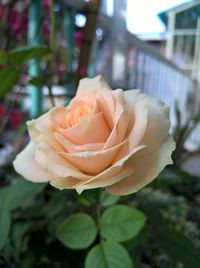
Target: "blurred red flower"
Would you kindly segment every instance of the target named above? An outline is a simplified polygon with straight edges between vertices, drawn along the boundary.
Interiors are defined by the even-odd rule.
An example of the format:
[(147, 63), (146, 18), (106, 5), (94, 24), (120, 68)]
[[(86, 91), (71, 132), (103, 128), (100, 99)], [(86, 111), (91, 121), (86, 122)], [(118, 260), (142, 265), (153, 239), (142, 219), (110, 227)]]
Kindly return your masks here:
[(44, 20), (42, 24), (42, 31), (44, 35), (45, 36), (49, 36), (50, 32), (50, 26), (48, 21), (46, 20)]
[(7, 113), (7, 108), (6, 104), (2, 103), (0, 103), (0, 121), (2, 121), (5, 117)]
[(10, 16), (10, 20), (9, 23), (11, 28), (15, 33), (16, 37), (18, 37), (24, 33), (26, 32), (27, 28), (27, 16), (19, 12), (14, 9), (11, 12)]
[(12, 128), (16, 128), (23, 122), (24, 118), (24, 113), (16, 109), (15, 109), (11, 110), (11, 111), (9, 115), (9, 123), (11, 127)]

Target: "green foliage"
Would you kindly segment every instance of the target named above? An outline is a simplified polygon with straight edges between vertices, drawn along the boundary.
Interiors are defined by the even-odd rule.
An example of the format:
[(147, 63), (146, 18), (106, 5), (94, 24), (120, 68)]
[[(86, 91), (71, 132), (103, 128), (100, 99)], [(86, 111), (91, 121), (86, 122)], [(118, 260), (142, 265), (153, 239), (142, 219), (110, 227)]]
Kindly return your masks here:
[(198, 197), (198, 179), (175, 169), (170, 169), (161, 173), (159, 177), (149, 186), (133, 195), (119, 198), (111, 195), (101, 190), (86, 191), (80, 196), (73, 191), (67, 190), (59, 191), (44, 184), (35, 184), (20, 178), (15, 178), (5, 186), (0, 189), (0, 245), (1, 249), (0, 260), (0, 266), (11, 265), (15, 268), (20, 267), (37, 268), (46, 267), (58, 268), (67, 267), (82, 267), (85, 262), (85, 268), (122, 267), (140, 267), (175, 268), (183, 267), (194, 268), (199, 267), (200, 262), (198, 252), (200, 232), (196, 223), (189, 220), (188, 214), (196, 215), (192, 209), (196, 201), (195, 196)]
[(8, 53), (8, 61), (12, 64), (21, 65), (27, 62), (28, 60), (36, 58), (40, 58), (51, 54), (51, 50), (46, 46), (27, 46), (23, 47), (19, 47), (13, 50)]
[(100, 196), (100, 202), (103, 207), (111, 206), (112, 205), (119, 201), (119, 196), (115, 196), (110, 194), (105, 191), (103, 191)]
[(0, 199), (3, 205), (4, 209), (9, 210), (15, 209), (16, 208), (22, 205), (25, 205), (27, 201), (28, 202), (37, 194), (43, 190), (46, 185), (46, 184), (43, 183), (39, 184), (34, 184), (24, 179), (19, 179), (12, 185), (8, 186), (1, 189), (0, 190)]
[(82, 213), (78, 213), (70, 216), (62, 222), (59, 226), (57, 230), (57, 236), (60, 241), (66, 246), (73, 249), (82, 249), (87, 247), (91, 245), (94, 241), (97, 234), (97, 229), (96, 225), (94, 221), (89, 215)]
[(0, 250), (1, 250), (7, 241), (9, 232), (10, 231), (11, 221), (11, 217), (9, 212), (5, 210), (1, 210), (0, 213)]
[(91, 206), (96, 204), (97, 202), (97, 194), (95, 190), (93, 192), (89, 191), (85, 191), (80, 195), (78, 196), (78, 200), (82, 205), (87, 206)]
[(46, 206), (46, 212), (48, 216), (49, 217), (51, 218), (56, 216), (58, 214), (63, 211), (66, 201), (66, 194), (63, 190), (63, 192), (56, 191), (56, 192), (52, 194), (51, 198)]
[(7, 55), (5, 51), (1, 49), (0, 50), (0, 65), (5, 65), (7, 62)]
[(41, 76), (37, 76), (39, 77), (32, 77), (28, 82), (28, 83), (37, 87), (42, 87), (45, 83), (45, 77)]
[(13, 225), (12, 235), (11, 239), (15, 249), (16, 258), (18, 259), (22, 246), (22, 241), (25, 234), (31, 227), (32, 226), (32, 222), (28, 222), (20, 221), (16, 223), (15, 223), (14, 227)]
[(199, 252), (190, 239), (189, 239), (180, 232), (177, 231), (172, 229), (166, 228), (161, 228), (157, 234), (156, 235), (156, 241), (157, 239), (159, 245), (169, 256), (178, 261), (182, 262), (185, 266), (185, 267), (192, 268), (199, 268), (200, 262), (200, 257)]
[[(35, 184), (35, 185), (23, 179), (18, 179), (16, 182), (9, 186), (6, 186), (0, 189), (0, 201), (1, 205), (0, 210), (0, 251), (4, 246), (7, 241), (11, 225), (11, 213), (10, 211), (15, 209), (23, 205), (23, 206), (27, 204), (35, 195), (42, 191), (42, 190), (45, 186), (45, 184)], [(19, 250), (19, 242), (16, 241), (16, 236), (22, 236), (24, 231), (25, 232), (27, 227), (19, 225), (14, 225), (15, 234), (14, 237), (15, 242), (14, 242), (16, 249), (17, 253)]]
[(86, 268), (133, 268), (133, 264), (131, 259), (128, 253), (125, 249), (124, 247), (117, 243), (109, 242), (101, 242), (103, 243), (97, 245), (91, 249), (86, 258), (85, 267)]
[(0, 72), (0, 79), (1, 83), (0, 92), (0, 97), (4, 96), (9, 90), (11, 90), (14, 85), (18, 82), (20, 75), (20, 71), (12, 67), (8, 67), (10, 66), (3, 68)]
[(105, 238), (112, 241), (116, 241), (120, 242), (128, 240), (132, 238), (138, 234), (139, 232), (144, 226), (146, 218), (145, 215), (136, 209), (123, 205), (116, 205), (106, 210), (102, 216), (101, 220), (100, 221), (101, 235)]
[[(43, 58), (48, 56), (51, 55), (51, 50), (46, 46), (27, 46), (23, 47), (19, 47), (16, 49), (12, 50), (9, 52), (5, 52), (4, 50), (0, 50), (0, 65), (4, 65), (0, 72), (0, 79), (1, 83), (0, 92), (0, 97), (4, 96), (6, 93), (12, 89), (14, 85), (16, 85), (19, 81), (22, 71), (21, 73), (21, 68), (23, 64), (25, 64), (30, 60), (37, 59), (43, 57)], [(32, 81), (31, 83), (34, 84), (38, 83), (39, 78), (35, 77)]]

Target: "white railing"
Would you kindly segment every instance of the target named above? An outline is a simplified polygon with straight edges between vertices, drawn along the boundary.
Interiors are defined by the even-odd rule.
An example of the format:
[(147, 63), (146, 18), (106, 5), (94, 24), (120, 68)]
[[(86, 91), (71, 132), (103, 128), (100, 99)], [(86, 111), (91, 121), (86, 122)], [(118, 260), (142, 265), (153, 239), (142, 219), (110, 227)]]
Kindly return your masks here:
[[(192, 109), (192, 113), (196, 113), (200, 106), (199, 93), (199, 89), (196, 81), (170, 61), (158, 52), (156, 48), (142, 41), (128, 32), (123, 42), (127, 42), (127, 53), (122, 56), (126, 59), (120, 62), (125, 62), (126, 66), (118, 66), (118, 68), (126, 68), (126, 74), (123, 78), (123, 88), (127, 89), (130, 88), (137, 88), (141, 89), (148, 94), (156, 97), (165, 102), (171, 109), (171, 118), (172, 128), (176, 125), (175, 117), (175, 104), (179, 107), (183, 121), (182, 123), (187, 120), (190, 113), (191, 115), (191, 110), (188, 110), (188, 98), (193, 99), (190, 109)], [(103, 74), (113, 87), (118, 88), (118, 76), (113, 74), (113, 67), (112, 60), (109, 56), (109, 52), (112, 48), (107, 37), (107, 41), (100, 47), (97, 46), (98, 50), (95, 68), (95, 72)], [(200, 141), (199, 126), (192, 134), (187, 143), (191, 147), (195, 147), (200, 146)], [(119, 86), (122, 87), (122, 80), (120, 80)], [(115, 55), (111, 56), (115, 58)]]

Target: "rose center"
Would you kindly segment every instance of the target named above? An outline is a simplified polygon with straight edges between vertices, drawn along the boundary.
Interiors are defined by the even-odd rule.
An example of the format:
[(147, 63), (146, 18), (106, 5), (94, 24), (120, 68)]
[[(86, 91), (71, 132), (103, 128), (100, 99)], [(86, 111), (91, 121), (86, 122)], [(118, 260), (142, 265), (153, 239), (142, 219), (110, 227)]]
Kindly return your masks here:
[(84, 104), (79, 106), (67, 113), (66, 120), (66, 124), (68, 129), (69, 128), (73, 127), (80, 122), (80, 120), (87, 116), (87, 115), (92, 113), (93, 109), (93, 105), (89, 104)]

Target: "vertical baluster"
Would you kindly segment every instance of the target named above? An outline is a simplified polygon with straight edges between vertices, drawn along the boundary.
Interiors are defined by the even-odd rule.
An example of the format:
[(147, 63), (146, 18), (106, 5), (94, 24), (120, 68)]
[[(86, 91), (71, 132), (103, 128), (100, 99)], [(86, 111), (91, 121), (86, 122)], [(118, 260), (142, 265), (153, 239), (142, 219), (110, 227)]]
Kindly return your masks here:
[[(28, 44), (31, 45), (37, 45), (41, 44), (41, 14), (41, 1), (39, 0), (32, 0), (29, 7), (28, 29)], [(31, 103), (30, 112), (32, 118), (37, 117), (42, 111), (42, 89), (32, 85), (31, 84), (28, 88), (30, 96), (30, 105)], [(40, 73), (40, 63), (38, 59), (37, 60), (35, 59), (36, 60), (31, 60), (29, 63), (28, 72), (31, 77), (37, 77)]]

